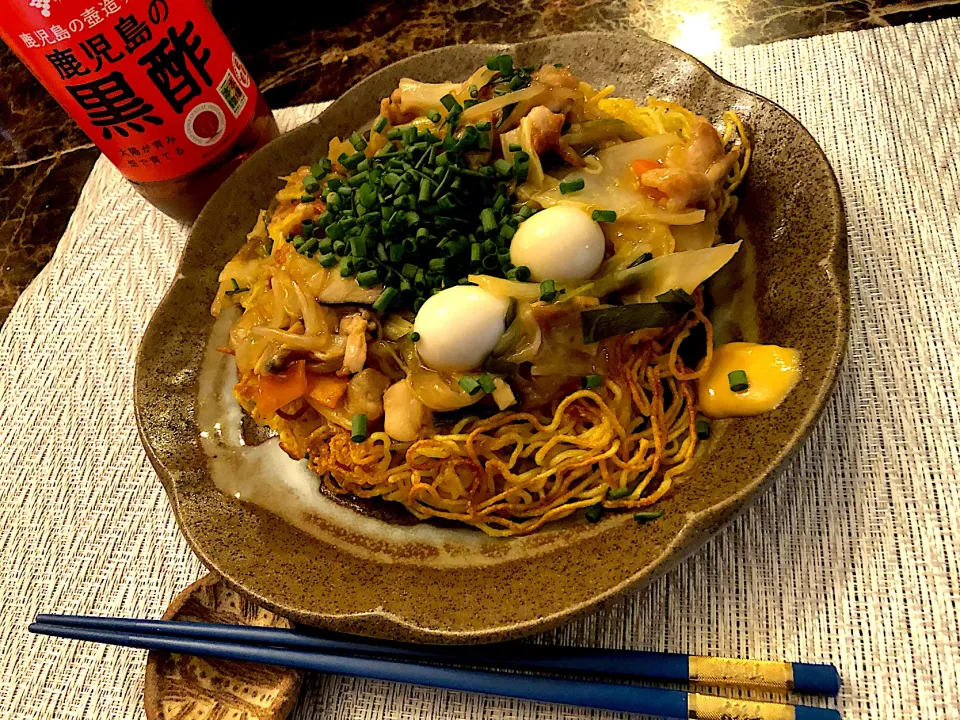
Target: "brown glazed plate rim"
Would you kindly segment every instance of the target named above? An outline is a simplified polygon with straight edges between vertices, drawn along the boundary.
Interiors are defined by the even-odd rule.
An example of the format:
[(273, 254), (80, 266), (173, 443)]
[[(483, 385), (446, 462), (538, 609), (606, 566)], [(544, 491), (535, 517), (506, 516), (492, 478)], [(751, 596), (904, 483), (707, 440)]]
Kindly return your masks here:
[[(382, 637), (429, 642), (490, 642), (518, 637), (555, 626), (579, 616), (635, 586), (651, 582), (702, 545), (758, 495), (778, 469), (809, 435), (836, 385), (847, 342), (849, 319), (846, 222), (838, 182), (821, 148), (796, 118), (773, 102), (729, 83), (701, 62), (674, 47), (640, 34), (579, 32), (515, 44), (461, 45), (442, 48), (394, 63), (361, 81), (312, 121), (276, 139), (260, 151), (219, 189), (201, 214), (189, 238), (175, 280), (160, 303), (145, 334), (137, 357), (134, 399), (138, 428), (144, 447), (165, 488), (184, 537), (203, 563), (256, 603), (301, 622), (338, 630)], [(494, 619), (481, 626), (458, 622), (456, 614), (431, 624), (385, 608), (331, 609), (304, 608), (290, 593), (274, 593), (257, 585), (255, 576), (232, 571), (231, 561), (208, 544), (210, 529), (183, 509), (195, 486), (178, 478), (186, 472), (200, 477), (207, 471), (194, 467), (196, 456), (176, 448), (177, 439), (196, 437), (192, 406), (184, 412), (171, 408), (171, 398), (164, 394), (181, 375), (181, 397), (195, 396), (196, 373), (164, 365), (157, 358), (159, 344), (177, 342), (174, 307), (200, 294), (208, 308), (215, 288), (198, 285), (187, 266), (192, 246), (199, 242), (197, 228), (206, 227), (233, 210), (223, 208), (234, 187), (248, 180), (243, 169), (256, 162), (257, 156), (288, 143), (295, 145), (309, 136), (337, 134), (323, 126), (338, 106), (362, 98), (371, 113), (379, 99), (372, 91), (384, 76), (396, 76), (408, 64), (459, 57), (458, 53), (472, 52), (480, 62), (488, 55), (509, 52), (522, 55), (526, 49), (550, 45), (575, 47), (577, 43), (621, 46), (655, 53), (685, 69), (701, 97), (723, 91), (772, 116), (778, 127), (800, 142), (823, 181), (817, 201), (828, 236), (818, 261), (827, 270), (825, 295), (832, 303), (824, 339), (817, 347), (824, 370), (806, 391), (799, 417), (777, 448), (765, 461), (752, 467), (748, 481), (731, 494), (703, 509), (685, 513), (683, 524), (655, 557), (631, 574), (610, 583), (598, 574), (591, 592), (570, 603), (542, 612), (531, 609), (523, 619)], [(255, 209), (247, 208), (243, 211), (253, 225)], [(332, 553), (342, 553), (331, 545), (323, 545)], [(575, 66), (576, 57), (565, 59)], [(525, 600), (536, 604), (536, 596)], [(191, 330), (187, 319), (184, 332)]]

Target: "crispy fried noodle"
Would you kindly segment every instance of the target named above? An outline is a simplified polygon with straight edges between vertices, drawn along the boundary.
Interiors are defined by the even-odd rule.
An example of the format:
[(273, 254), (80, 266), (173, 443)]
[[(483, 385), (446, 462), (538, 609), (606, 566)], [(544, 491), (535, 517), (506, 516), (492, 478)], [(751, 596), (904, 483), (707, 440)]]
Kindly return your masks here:
[(586, 508), (593, 521), (606, 509), (642, 509), (655, 505), (693, 465), (698, 444), (698, 381), (709, 371), (714, 354), (712, 327), (704, 312), (703, 282), (731, 258), (739, 246), (720, 243), (720, 222), (737, 208), (735, 192), (749, 169), (751, 149), (743, 123), (734, 112), (724, 112), (716, 129), (708, 120), (675, 103), (649, 97), (645, 103), (613, 96), (613, 86), (597, 91), (563, 67), (515, 68), (510, 57), (501, 55), (461, 83), (430, 84), (403, 79), (368, 131), (331, 141), (329, 155), (293, 171), (234, 259), (223, 270), (213, 312), (236, 305), (242, 312), (223, 351), (235, 355), (238, 372), (236, 399), (257, 422), (275, 429), (287, 454), (307, 460), (327, 493), (398, 502), (416, 517), (466, 523), (494, 536), (522, 535)]

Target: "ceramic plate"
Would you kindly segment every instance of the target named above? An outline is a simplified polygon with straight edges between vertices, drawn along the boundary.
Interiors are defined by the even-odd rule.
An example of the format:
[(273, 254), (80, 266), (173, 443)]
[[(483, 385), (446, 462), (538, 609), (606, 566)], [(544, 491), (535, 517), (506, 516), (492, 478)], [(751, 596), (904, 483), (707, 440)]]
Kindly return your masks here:
[[(255, 602), (301, 622), (364, 635), (433, 642), (473, 642), (503, 640), (556, 626), (627, 590), (647, 585), (712, 536), (768, 484), (779, 466), (807, 435), (832, 391), (846, 343), (848, 320), (846, 226), (837, 182), (820, 147), (798, 121), (775, 104), (723, 81), (695, 59), (668, 45), (635, 34), (577, 33), (513, 45), (461, 45), (426, 53), (392, 65), (356, 85), (315, 120), (275, 140), (248, 160), (210, 200), (192, 230), (178, 276), (149, 325), (138, 356), (135, 401), (142, 440), (167, 492), (183, 534), (202, 561)], [(229, 401), (229, 375), (211, 382), (210, 366), (224, 359), (212, 349), (224, 341), (209, 312), (219, 273), (282, 184), (277, 178), (326, 153), (331, 136), (344, 137), (376, 117), (379, 99), (389, 94), (403, 75), (427, 81), (463, 80), (491, 54), (513, 53), (521, 65), (562, 62), (595, 87), (615, 83), (618, 95), (642, 99), (651, 94), (678, 102), (714, 120), (730, 107), (740, 113), (752, 134), (755, 152), (742, 199), (737, 234), (747, 238), (747, 250), (713, 289), (719, 314), (736, 302), (738, 325), (715, 316), (722, 334), (800, 349), (804, 365), (802, 381), (779, 409), (758, 417), (715, 423), (713, 437), (700, 449), (697, 466), (659, 507), (666, 515), (656, 522), (638, 526), (629, 514), (609, 515), (595, 526), (573, 517), (525, 538), (492, 540), (476, 530), (390, 523), (332, 502), (307, 484), (312, 510), (286, 521), (220, 492), (214, 483), (197, 424), (212, 405)], [(261, 477), (279, 492), (292, 492), (303, 468), (270, 447), (258, 449), (231, 471)], [(201, 368), (208, 367), (202, 389)]]

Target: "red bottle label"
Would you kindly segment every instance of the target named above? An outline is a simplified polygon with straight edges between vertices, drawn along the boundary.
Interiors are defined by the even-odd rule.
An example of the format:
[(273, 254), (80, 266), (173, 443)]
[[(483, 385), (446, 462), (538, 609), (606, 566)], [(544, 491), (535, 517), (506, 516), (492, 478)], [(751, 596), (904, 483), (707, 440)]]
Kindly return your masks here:
[(251, 120), (257, 100), (257, 88), (212, 15), (200, 0), (0, 0), (3, 11), (0, 35), (42, 83), (126, 177), (139, 182), (161, 181), (188, 174), (231, 146)]

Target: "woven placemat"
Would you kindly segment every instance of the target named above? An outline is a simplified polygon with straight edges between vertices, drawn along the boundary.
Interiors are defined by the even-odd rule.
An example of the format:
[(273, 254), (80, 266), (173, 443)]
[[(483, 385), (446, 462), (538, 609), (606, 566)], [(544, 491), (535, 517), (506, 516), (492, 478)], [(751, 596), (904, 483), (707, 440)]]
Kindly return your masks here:
[[(845, 718), (957, 718), (960, 699), (960, 543), (954, 530), (960, 523), (960, 332), (960, 170), (958, 164), (960, 101), (960, 20), (929, 23), (731, 50), (709, 61), (722, 76), (775, 100), (799, 117), (822, 144), (839, 177), (848, 215), (853, 299), (851, 343), (837, 391), (815, 431), (770, 491), (707, 546), (648, 590), (545, 636), (542, 641), (747, 657), (835, 662), (845, 683), (837, 705)], [(144, 659), (142, 652), (29, 636), (25, 627), (37, 611), (157, 617), (178, 591), (197, 578), (202, 569), (179, 534), (163, 492), (136, 437), (131, 395), (136, 345), (155, 306), (173, 277), (185, 231), (144, 203), (104, 160), (97, 163), (53, 260), (22, 296), (0, 333), (0, 637), (0, 718), (140, 718)], [(580, 718), (613, 716), (583, 710), (334, 676), (310, 678), (295, 718)], [(317, 113), (319, 105), (279, 111), (280, 124), (289, 128)]]

